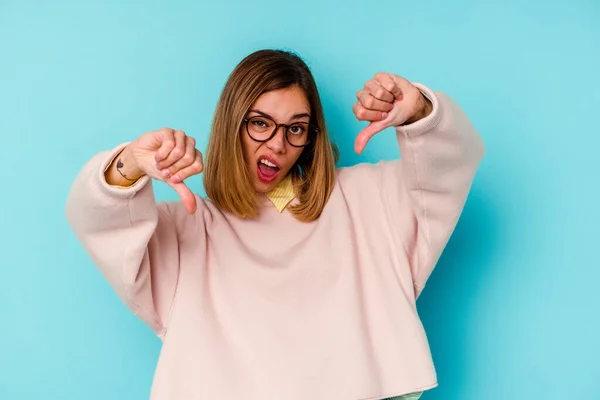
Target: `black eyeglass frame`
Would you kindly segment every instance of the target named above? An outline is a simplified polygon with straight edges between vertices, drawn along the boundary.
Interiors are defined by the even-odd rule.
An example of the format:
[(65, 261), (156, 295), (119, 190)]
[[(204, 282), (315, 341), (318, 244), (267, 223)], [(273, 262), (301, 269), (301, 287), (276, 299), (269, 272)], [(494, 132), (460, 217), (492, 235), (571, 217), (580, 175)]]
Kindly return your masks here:
[[(305, 147), (311, 143), (311, 133), (314, 135), (318, 134), (319, 130), (317, 126), (309, 122), (296, 122), (289, 124), (279, 124), (271, 118), (260, 115), (255, 115), (257, 116), (247, 117), (243, 119), (246, 128), (246, 132), (251, 139), (257, 142), (261, 142), (261, 143), (270, 141), (277, 133), (280, 127), (284, 127), (285, 137), (287, 142), (293, 147), (300, 148)], [(260, 140), (255, 138), (250, 134), (249, 127), (249, 122), (254, 118), (259, 118), (266, 119), (273, 122), (275, 126), (274, 130), (268, 138)], [(308, 124), (308, 135), (307, 142), (302, 145), (296, 145), (292, 144), (288, 137), (289, 132), (289, 128), (298, 124)]]

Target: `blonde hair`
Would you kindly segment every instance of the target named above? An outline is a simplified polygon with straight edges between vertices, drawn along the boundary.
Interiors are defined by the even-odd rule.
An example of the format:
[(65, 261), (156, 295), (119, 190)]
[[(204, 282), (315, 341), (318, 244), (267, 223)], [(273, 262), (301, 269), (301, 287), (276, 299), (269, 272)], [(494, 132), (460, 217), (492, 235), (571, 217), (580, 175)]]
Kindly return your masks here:
[(259, 198), (252, 184), (243, 154), (241, 137), (243, 120), (250, 108), (261, 95), (270, 91), (297, 86), (303, 90), (311, 107), (311, 121), (318, 129), (290, 171), (293, 179), (295, 192), (299, 202), (288, 209), (300, 221), (309, 222), (319, 218), (328, 200), (335, 183), (335, 166), (340, 152), (329, 138), (319, 94), (313, 76), (305, 62), (294, 53), (278, 50), (261, 50), (247, 56), (238, 64), (229, 77), (218, 102), (215, 112), (207, 150), (204, 174), (204, 187), (209, 198), (221, 209), (243, 217), (252, 218), (258, 216)]

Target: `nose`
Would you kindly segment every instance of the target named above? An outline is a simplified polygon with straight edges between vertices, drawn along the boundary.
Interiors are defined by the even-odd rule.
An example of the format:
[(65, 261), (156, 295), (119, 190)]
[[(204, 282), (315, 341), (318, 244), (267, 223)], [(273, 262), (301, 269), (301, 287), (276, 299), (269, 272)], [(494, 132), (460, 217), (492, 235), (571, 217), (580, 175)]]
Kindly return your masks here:
[(286, 149), (285, 127), (282, 126), (277, 128), (277, 132), (266, 144), (268, 148), (272, 151), (277, 154), (281, 154), (285, 153)]

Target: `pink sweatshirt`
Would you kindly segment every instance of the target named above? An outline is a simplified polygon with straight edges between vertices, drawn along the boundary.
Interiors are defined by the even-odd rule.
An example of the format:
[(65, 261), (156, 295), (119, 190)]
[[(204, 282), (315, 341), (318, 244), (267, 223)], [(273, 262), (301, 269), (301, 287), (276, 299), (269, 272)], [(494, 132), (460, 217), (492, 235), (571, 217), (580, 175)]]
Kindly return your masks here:
[(266, 197), (258, 219), (245, 220), (219, 210), (210, 200), (198, 197), (198, 211), (190, 216), (180, 202), (156, 203), (151, 182), (146, 176), (132, 188), (122, 189), (107, 185), (102, 173), (122, 147), (96, 155), (85, 166), (73, 184), (67, 203), (67, 217), (74, 231), (92, 259), (127, 306), (156, 332), (163, 342), (152, 389), (151, 400), (211, 399), (220, 400), (340, 400), (381, 399), (436, 387), (436, 375), (424, 329), (417, 313), (415, 302), (447, 242), (462, 211), (474, 175), (483, 154), (483, 144), (467, 117), (449, 97), (416, 84), (433, 103), (433, 111), (426, 119), (396, 129), (402, 160), (339, 169), (335, 188), (320, 218), (312, 223), (300, 223), (287, 211), (280, 213)]

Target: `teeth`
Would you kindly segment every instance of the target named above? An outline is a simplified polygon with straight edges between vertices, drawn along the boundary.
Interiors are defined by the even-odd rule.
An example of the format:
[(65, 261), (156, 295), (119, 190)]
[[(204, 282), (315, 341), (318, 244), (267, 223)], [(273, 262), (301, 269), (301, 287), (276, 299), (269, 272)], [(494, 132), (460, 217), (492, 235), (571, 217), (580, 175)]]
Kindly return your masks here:
[(278, 167), (276, 165), (272, 163), (265, 159), (261, 159), (260, 162), (270, 167), (274, 168)]

